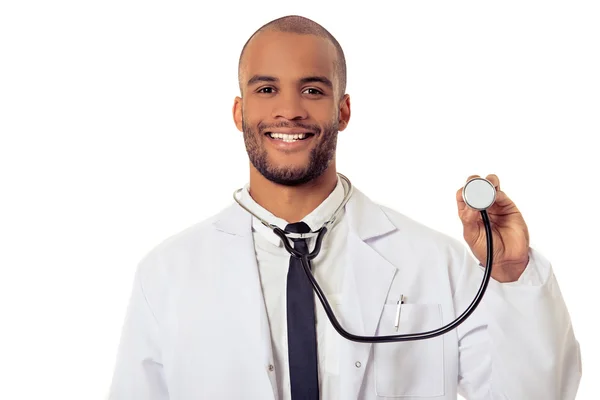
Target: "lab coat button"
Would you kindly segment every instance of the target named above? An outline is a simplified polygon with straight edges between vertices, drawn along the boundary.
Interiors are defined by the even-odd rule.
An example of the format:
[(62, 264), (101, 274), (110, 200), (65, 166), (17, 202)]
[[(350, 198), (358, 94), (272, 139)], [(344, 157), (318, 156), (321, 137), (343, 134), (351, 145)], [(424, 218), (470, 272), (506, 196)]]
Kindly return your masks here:
[(361, 364), (358, 360), (355, 364), (356, 367), (359, 368), (361, 367)]
[(273, 371), (274, 369), (274, 367), (271, 363), (268, 367), (269, 371)]

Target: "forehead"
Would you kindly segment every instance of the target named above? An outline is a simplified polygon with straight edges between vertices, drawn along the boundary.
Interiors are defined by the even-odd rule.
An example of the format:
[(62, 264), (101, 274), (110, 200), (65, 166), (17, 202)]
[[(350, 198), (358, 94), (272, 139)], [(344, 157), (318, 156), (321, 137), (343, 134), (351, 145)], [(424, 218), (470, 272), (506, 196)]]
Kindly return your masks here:
[(276, 76), (282, 79), (293, 78), (300, 78), (307, 75), (324, 75), (333, 80), (334, 70), (334, 62), (337, 56), (333, 44), (324, 38), (309, 34), (302, 35), (293, 33), (272, 31), (265, 31), (258, 34), (251, 40), (247, 47), (244, 55), (242, 71), (245, 83), (247, 78), (256, 74)]

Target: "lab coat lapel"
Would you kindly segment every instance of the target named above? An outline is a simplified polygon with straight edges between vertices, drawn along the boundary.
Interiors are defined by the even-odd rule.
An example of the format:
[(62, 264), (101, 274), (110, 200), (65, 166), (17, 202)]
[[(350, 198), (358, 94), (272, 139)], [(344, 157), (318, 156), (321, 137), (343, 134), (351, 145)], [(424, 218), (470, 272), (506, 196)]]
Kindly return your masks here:
[[(375, 335), (388, 292), (397, 269), (374, 249), (369, 243), (381, 239), (380, 236), (397, 229), (378, 206), (357, 189), (346, 207), (349, 226), (347, 242), (347, 253), (345, 277), (342, 292), (342, 326), (351, 333), (370, 336)], [(340, 383), (341, 399), (358, 399), (372, 344), (355, 342), (343, 339), (341, 347)]]
[[(262, 366), (269, 365), (273, 360), (270, 331), (266, 309), (262, 291), (251, 229), (251, 216), (236, 203), (222, 212), (214, 225), (220, 237), (221, 256), (221, 265), (217, 267), (229, 270), (232, 278), (227, 281), (231, 284), (228, 288), (231, 294), (230, 298), (239, 304), (244, 304), (244, 311), (237, 314), (235, 318), (240, 327), (245, 327), (244, 331), (248, 333), (250, 342), (256, 341)], [(271, 391), (273, 399), (277, 400), (276, 382), (273, 375), (269, 375), (265, 367), (265, 378), (271, 380)], [(252, 354), (237, 354), (236, 357), (252, 357)], [(234, 329), (231, 334), (238, 335), (239, 331)], [(265, 399), (272, 398), (265, 394)]]

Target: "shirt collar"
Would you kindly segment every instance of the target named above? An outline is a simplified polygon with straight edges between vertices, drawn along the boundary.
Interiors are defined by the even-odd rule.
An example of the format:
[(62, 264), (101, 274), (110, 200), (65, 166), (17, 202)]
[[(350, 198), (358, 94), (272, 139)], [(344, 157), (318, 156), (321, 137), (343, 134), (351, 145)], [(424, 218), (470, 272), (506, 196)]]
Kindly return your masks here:
[[(310, 227), (311, 231), (315, 231), (322, 227), (325, 222), (330, 219), (335, 211), (342, 202), (344, 197), (345, 191), (344, 184), (338, 175), (336, 186), (329, 196), (310, 213), (301, 220)], [(249, 191), (250, 187), (248, 182), (241, 191), (240, 200), (242, 204), (268, 223), (275, 225), (284, 230), (288, 222), (281, 218), (275, 216), (270, 212), (258, 204), (250, 195)], [(273, 244), (277, 246), (282, 246), (281, 238), (275, 234), (272, 230), (260, 222), (256, 217), (252, 216), (252, 226), (253, 230), (259, 233), (266, 239)]]

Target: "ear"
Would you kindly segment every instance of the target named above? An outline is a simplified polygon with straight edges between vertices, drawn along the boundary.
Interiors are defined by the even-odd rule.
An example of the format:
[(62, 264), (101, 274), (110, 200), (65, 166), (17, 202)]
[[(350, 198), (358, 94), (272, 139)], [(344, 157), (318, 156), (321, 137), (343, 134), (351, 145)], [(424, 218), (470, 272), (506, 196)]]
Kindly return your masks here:
[(348, 94), (345, 94), (342, 99), (340, 103), (339, 114), (339, 131), (345, 130), (349, 122), (351, 114), (350, 97)]
[(241, 132), (243, 131), (242, 118), (242, 98), (238, 96), (234, 99), (234, 104), (232, 110), (234, 122), (238, 130)]

